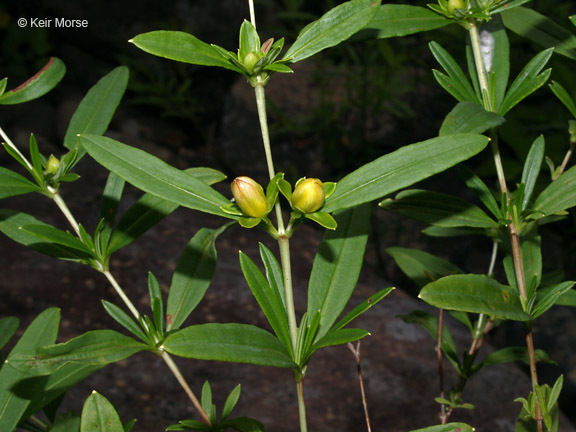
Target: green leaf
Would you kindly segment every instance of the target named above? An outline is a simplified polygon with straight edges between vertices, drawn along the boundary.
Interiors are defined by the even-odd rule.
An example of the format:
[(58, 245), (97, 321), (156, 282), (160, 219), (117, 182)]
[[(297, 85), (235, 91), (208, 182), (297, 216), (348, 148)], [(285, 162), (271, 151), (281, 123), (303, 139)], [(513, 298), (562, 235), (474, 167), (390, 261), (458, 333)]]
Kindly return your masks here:
[(264, 432), (264, 427), (261, 423), (256, 420), (250, 418), (242, 417), (231, 419), (226, 421), (225, 424), (235, 430), (239, 432)]
[(456, 134), (432, 139), (403, 147), (389, 154), (383, 156), (359, 168), (339, 181), (335, 193), (328, 199), (322, 210), (329, 213), (351, 207), (377, 199), (427, 178), (471, 157), (481, 151), (488, 143), (488, 138), (481, 135), (469, 134)]
[(36, 185), (21, 175), (13, 171), (6, 168), (0, 167), (0, 199), (7, 198), (13, 196), (22, 195), (34, 192), (39, 192), (41, 189)]
[(308, 315), (313, 318), (319, 310), (321, 315), (321, 319), (316, 339), (320, 338), (328, 332), (348, 302), (356, 285), (362, 265), (369, 230), (370, 206), (360, 206), (337, 215), (338, 230), (326, 232), (315, 256), (308, 286)]
[(412, 432), (474, 432), (475, 430), (474, 428), (466, 424), (462, 423), (447, 423), (449, 424), (442, 425), (432, 426), (424, 428), (411, 431)]
[(250, 21), (244, 20), (242, 24), (240, 29), (239, 40), (239, 44), (238, 59), (242, 62), (247, 54), (256, 52), (260, 51), (260, 40), (257, 32), (255, 28)]
[(163, 345), (167, 352), (180, 357), (222, 361), (291, 368), (296, 367), (285, 347), (277, 338), (267, 331), (252, 325), (242, 324), (230, 324), (211, 323), (187, 327), (168, 336)]
[(0, 350), (4, 348), (7, 343), (12, 337), (15, 333), (18, 328), (19, 324), (19, 319), (15, 317), (5, 317), (0, 320)]
[(156, 277), (150, 271), (148, 274), (148, 283), (151, 306), (153, 317), (154, 327), (160, 334), (164, 334), (164, 323), (165, 319), (164, 314), (164, 307), (160, 285)]
[(390, 287), (385, 289), (384, 289), (369, 297), (369, 298), (358, 305), (349, 312), (341, 319), (337, 323), (332, 326), (331, 331), (337, 331), (339, 330), (348, 324), (354, 319), (362, 314), (372, 307), (385, 297), (392, 292), (396, 288)]
[(547, 48), (553, 47), (555, 52), (576, 61), (576, 36), (572, 33), (549, 18), (531, 9), (523, 7), (518, 7), (510, 11), (506, 10), (501, 13), (504, 25), (512, 31)]
[[(15, 393), (14, 388), (21, 380), (31, 378), (28, 374), (13, 368), (11, 364), (12, 359), (20, 355), (31, 355), (39, 346), (54, 343), (57, 337), (60, 314), (58, 309), (52, 308), (44, 311), (30, 324), (7, 358), (6, 362), (0, 370), (0, 431), (13, 431), (16, 427), (32, 398)], [(37, 381), (29, 381), (28, 391), (33, 394), (40, 389), (41, 383)]]
[(218, 49), (202, 41), (190, 34), (178, 31), (155, 31), (147, 33), (141, 34), (130, 40), (136, 46), (144, 51), (157, 56), (167, 58), (176, 61), (206, 66), (213, 66), (225, 68), (236, 72), (243, 73), (243, 70), (236, 66), (220, 53)]
[(260, 255), (266, 271), (266, 277), (271, 288), (275, 290), (281, 298), (284, 309), (286, 308), (285, 292), (284, 287), (284, 280), (281, 266), (272, 252), (264, 244), (260, 243), (259, 245)]
[(38, 72), (32, 77), (16, 88), (10, 91), (6, 92), (0, 96), (0, 105), (9, 105), (18, 104), (30, 101), (40, 97), (52, 90), (60, 81), (66, 72), (66, 68), (63, 62), (59, 58), (51, 57), (47, 64)]
[(392, 200), (386, 200), (380, 203), (380, 206), (390, 210), (394, 210), (403, 216), (409, 217), (432, 225), (449, 228), (456, 227), (489, 228), (498, 228), (498, 223), (489, 217), (482, 209), (467, 201), (451, 195), (415, 189), (402, 191)]
[(7, 78), (2, 78), (4, 79), (0, 80), (0, 95), (1, 97), (4, 93), (7, 85)]
[(319, 349), (324, 347), (331, 346), (340, 345), (353, 342), (361, 339), (371, 334), (367, 331), (362, 329), (350, 328), (345, 328), (328, 332), (327, 334), (314, 343), (312, 350), (313, 352)]
[(78, 106), (71, 119), (64, 138), (64, 146), (71, 150), (77, 149), (78, 153), (75, 162), (76, 164), (86, 153), (78, 141), (78, 134), (85, 134), (102, 135), (106, 131), (111, 120), (123, 96), (127, 86), (129, 78), (129, 72), (128, 68), (124, 66), (120, 66), (110, 72), (96, 83), (87, 93)]
[(118, 414), (112, 404), (104, 397), (95, 391), (93, 391), (84, 404), (81, 419), (81, 432), (100, 432), (104, 431), (109, 432), (125, 432)]
[(311, 220), (317, 223), (323, 227), (330, 230), (337, 230), (337, 222), (331, 214), (324, 212), (316, 212), (314, 213), (304, 215), (307, 219)]
[(147, 341), (147, 338), (145, 334), (138, 324), (127, 314), (123, 310), (117, 306), (105, 300), (102, 300), (103, 307), (110, 316), (118, 323), (127, 330), (137, 337), (142, 341)]
[(50, 429), (50, 432), (77, 432), (80, 430), (81, 420), (80, 415), (71, 412), (58, 415), (58, 416)]
[(524, 191), (524, 196), (522, 202), (521, 210), (526, 209), (530, 200), (540, 172), (545, 153), (545, 141), (543, 136), (541, 135), (534, 141), (528, 154), (524, 166), (521, 181), (525, 186)]
[(574, 101), (566, 89), (560, 84), (554, 81), (553, 80), (549, 87), (557, 97), (566, 107), (570, 112), (576, 120), (576, 105)]
[(469, 169), (463, 166), (459, 166), (458, 169), (460, 175), (464, 180), (466, 185), (480, 200), (492, 214), (496, 219), (502, 219), (503, 217), (500, 207), (491, 191), (481, 179)]
[(214, 413), (212, 401), (212, 392), (211, 387), (208, 381), (205, 381), (202, 387), (201, 399), (201, 403), (203, 410), (207, 413), (209, 417), (212, 423), (214, 419)]
[(83, 334), (64, 343), (41, 347), (35, 355), (30, 354), (14, 356), (10, 364), (33, 375), (49, 375), (69, 363), (87, 365), (102, 366), (125, 359), (140, 351), (147, 350), (147, 346), (131, 338), (112, 330), (95, 330)]
[(204, 431), (209, 432), (213, 430), (212, 427), (205, 424), (199, 421), (193, 420), (183, 420), (178, 424), (172, 425), (166, 428), (166, 431)]
[(436, 79), (443, 88), (460, 102), (473, 102), (480, 105), (480, 102), (474, 90), (463, 71), (454, 58), (440, 45), (433, 41), (429, 43), (429, 48), (436, 59), (446, 72), (447, 75), (435, 70), (433, 72)]
[(537, 198), (534, 205), (534, 210), (541, 212), (547, 216), (564, 211), (576, 205), (576, 165), (566, 171), (548, 186)]
[(167, 331), (178, 329), (196, 307), (205, 294), (214, 273), (217, 257), (215, 242), (219, 235), (225, 230), (227, 226), (217, 229), (201, 228), (188, 243), (179, 260), (172, 278), (167, 303)]
[(392, 256), (396, 263), (404, 273), (418, 285), (421, 287), (442, 277), (449, 275), (464, 273), (458, 267), (443, 259), (436, 256), (420, 250), (397, 247), (386, 248), (387, 253)]
[[(529, 354), (526, 347), (507, 347), (488, 354), (483, 360), (475, 365), (472, 370), (472, 374), (485, 367), (500, 364), (521, 361), (528, 365), (530, 364)], [(536, 361), (539, 362), (553, 363), (547, 354), (541, 350), (536, 350), (535, 355)]]
[[(418, 310), (406, 315), (401, 315), (398, 317), (407, 323), (416, 324), (425, 329), (436, 341), (438, 340), (439, 326), (439, 320), (437, 316), (434, 316), (426, 312)], [(449, 360), (457, 370), (460, 370), (460, 365), (457, 348), (450, 331), (444, 324), (442, 330), (442, 334), (441, 349)]]
[(271, 326), (278, 338), (284, 345), (288, 351), (292, 351), (292, 345), (289, 332), (288, 319), (285, 307), (281, 297), (276, 289), (272, 288), (258, 268), (248, 256), (241, 252), (239, 258), (243, 274), (254, 296)]
[(92, 251), (80, 240), (75, 236), (68, 232), (63, 231), (46, 224), (34, 224), (30, 225), (24, 225), (19, 229), (25, 233), (33, 236), (40, 241), (59, 245), (69, 250), (77, 251), (78, 256), (83, 254), (88, 257), (92, 256)]
[(108, 177), (104, 191), (100, 208), (100, 218), (110, 225), (113, 223), (116, 215), (121, 198), (125, 183), (123, 179), (111, 172)]
[(221, 206), (226, 205), (229, 201), (222, 195), (203, 182), (188, 174), (139, 149), (131, 147), (106, 137), (84, 135), (79, 138), (81, 143), (93, 158), (109, 170), (114, 172), (136, 187), (144, 191), (186, 207), (212, 214), (233, 218), (221, 210)]
[(549, 48), (536, 55), (522, 70), (510, 86), (506, 95), (501, 105), (498, 109), (497, 113), (503, 116), (518, 103), (541, 87), (549, 78), (551, 71), (550, 69), (540, 73), (554, 52), (554, 48)]
[(510, 1), (500, 2), (501, 4), (500, 6), (496, 5), (496, 7), (492, 6), (491, 12), (490, 12), (492, 16), (496, 14), (500, 13), (503, 11), (509, 10), (516, 7), (520, 6), (523, 4), (527, 3), (532, 0), (514, 0)]
[(232, 391), (228, 396), (224, 404), (222, 412), (222, 420), (225, 420), (231, 413), (235, 407), (240, 397), (241, 391), (241, 386), (239, 383)]
[(504, 118), (493, 112), (489, 112), (476, 103), (466, 101), (458, 103), (454, 109), (447, 115), (442, 124), (439, 135), (449, 135), (459, 133), (483, 133), (488, 130), (499, 126), (506, 122)]
[(536, 318), (556, 304), (559, 304), (559, 299), (567, 293), (571, 291), (575, 283), (574, 281), (567, 281), (547, 288), (539, 289), (537, 293), (538, 295), (535, 306), (531, 312), (532, 317)]
[(308, 25), (301, 31), (293, 45), (289, 48), (282, 60), (288, 60), (292, 63), (296, 63), (317, 53), (325, 49), (339, 44), (344, 41), (367, 25), (371, 21), (378, 11), (380, 2), (379, 0), (353, 0), (342, 4), (332, 9), (316, 21)]
[(442, 278), (425, 286), (420, 293), (419, 298), (437, 308), (483, 314), (500, 319), (527, 321), (531, 319), (530, 315), (524, 312), (518, 295), (511, 287), (503, 285), (483, 275), (466, 274), (468, 275), (453, 275)]
[(438, 29), (454, 22), (441, 16), (427, 8), (415, 6), (405, 5), (384, 4), (379, 7), (378, 11), (372, 20), (359, 32), (350, 39), (354, 41), (369, 39), (379, 39), (404, 36), (421, 32)]

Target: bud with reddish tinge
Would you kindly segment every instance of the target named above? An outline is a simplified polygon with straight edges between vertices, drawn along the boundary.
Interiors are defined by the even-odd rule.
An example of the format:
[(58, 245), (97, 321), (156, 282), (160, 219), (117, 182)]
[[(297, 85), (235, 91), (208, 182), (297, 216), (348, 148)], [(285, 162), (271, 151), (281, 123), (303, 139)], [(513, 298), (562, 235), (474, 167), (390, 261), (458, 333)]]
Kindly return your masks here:
[(297, 184), (291, 198), (292, 204), (295, 209), (304, 213), (312, 213), (317, 211), (324, 205), (325, 197), (324, 187), (322, 181), (316, 178), (308, 178)]
[(239, 208), (248, 216), (256, 218), (261, 218), (267, 215), (269, 211), (267, 201), (262, 186), (251, 178), (246, 176), (237, 177), (232, 183), (231, 186), (232, 193)]

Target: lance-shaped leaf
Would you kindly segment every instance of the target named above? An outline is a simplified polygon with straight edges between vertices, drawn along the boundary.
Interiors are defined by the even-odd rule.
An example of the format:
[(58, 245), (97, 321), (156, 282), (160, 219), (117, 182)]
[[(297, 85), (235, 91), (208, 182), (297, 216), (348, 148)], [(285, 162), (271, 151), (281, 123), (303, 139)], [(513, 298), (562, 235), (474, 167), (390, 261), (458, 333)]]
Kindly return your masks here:
[(420, 250), (397, 247), (386, 248), (386, 252), (392, 256), (396, 263), (404, 273), (418, 285), (421, 287), (442, 277), (450, 275), (463, 273), (458, 267), (443, 259), (436, 256)]
[[(530, 364), (529, 353), (527, 347), (506, 347), (506, 348), (495, 351), (489, 354), (480, 362), (473, 366), (471, 373), (475, 373), (479, 370), (487, 366), (506, 363), (521, 361), (528, 365)], [(535, 357), (537, 362), (554, 363), (544, 351), (540, 350), (535, 350)]]
[(445, 117), (438, 135), (447, 135), (459, 133), (481, 133), (501, 125), (505, 122), (505, 119), (496, 113), (487, 111), (481, 106), (473, 102), (461, 102)]
[(483, 314), (500, 319), (526, 321), (532, 318), (524, 311), (517, 293), (511, 287), (503, 285), (483, 275), (466, 274), (468, 275), (453, 275), (442, 278), (425, 286), (421, 291), (419, 297), (426, 302), (435, 307), (443, 309)]
[(336, 45), (344, 41), (367, 25), (379, 10), (380, 0), (352, 0), (333, 8), (319, 19), (308, 25), (301, 31), (293, 45), (288, 50), (282, 59), (294, 63), (298, 62), (315, 54), (325, 49)]
[(435, 192), (414, 189), (400, 192), (395, 199), (386, 200), (380, 203), (380, 206), (390, 210), (394, 210), (404, 216), (409, 217), (436, 226), (451, 228), (456, 227), (489, 228), (498, 228), (498, 223), (489, 217), (482, 209), (467, 201), (451, 195)]
[(129, 41), (144, 51), (157, 56), (166, 58), (177, 61), (199, 65), (221, 67), (241, 73), (243, 73), (242, 69), (235, 65), (222, 55), (219, 49), (202, 41), (190, 34), (178, 31), (152, 31), (154, 32), (145, 33), (138, 35)]
[(144, 191), (186, 207), (208, 213), (231, 218), (236, 218), (224, 212), (219, 208), (229, 203), (225, 197), (206, 184), (183, 171), (173, 167), (158, 158), (143, 151), (106, 137), (90, 135), (84, 135), (80, 137), (80, 142), (91, 156), (102, 165), (138, 188)]
[(217, 257), (215, 242), (217, 238), (227, 227), (223, 227), (217, 230), (202, 228), (197, 232), (187, 245), (179, 260), (172, 278), (167, 303), (167, 331), (178, 329), (204, 296), (214, 273)]
[(138, 352), (149, 349), (146, 345), (112, 330), (94, 330), (60, 344), (42, 347), (34, 354), (14, 356), (9, 363), (16, 368), (27, 372), (32, 375), (48, 375), (70, 363), (74, 364), (102, 366), (125, 359)]
[(549, 86), (550, 88), (557, 97), (566, 107), (570, 112), (576, 120), (576, 105), (573, 99), (565, 88), (557, 82), (553, 81)]
[(534, 209), (548, 216), (565, 210), (574, 207), (576, 204), (576, 165), (564, 172), (558, 179), (554, 181), (538, 196), (534, 205)]
[(12, 337), (16, 331), (18, 327), (19, 323), (19, 319), (15, 317), (5, 317), (0, 320), (0, 351)]
[(355, 35), (351, 37), (351, 40), (379, 39), (404, 36), (421, 32), (434, 30), (453, 23), (455, 21), (449, 20), (427, 8), (416, 6), (404, 5), (384, 4), (379, 7), (378, 11), (372, 20), (359, 32)]
[(79, 161), (84, 154), (84, 149), (79, 145), (78, 138), (78, 134), (87, 134), (102, 135), (106, 131), (111, 120), (123, 96), (127, 86), (129, 77), (129, 72), (127, 67), (122, 66), (115, 69), (102, 78), (90, 89), (77, 108), (71, 119), (66, 132), (64, 140), (64, 146), (71, 150), (77, 149), (77, 154), (75, 162)]
[(308, 317), (314, 317), (319, 311), (321, 318), (316, 338), (320, 338), (328, 332), (346, 305), (355, 287), (360, 273), (369, 230), (370, 206), (359, 206), (337, 215), (338, 229), (334, 231), (327, 231), (324, 236), (314, 260), (308, 288)]
[[(30, 375), (22, 371), (13, 368), (10, 363), (14, 358), (20, 355), (31, 355), (39, 347), (43, 345), (54, 343), (57, 336), (60, 317), (59, 311), (55, 308), (51, 308), (41, 313), (29, 326), (24, 333), (7, 358), (6, 362), (0, 370), (0, 430), (5, 431), (13, 431), (30, 403), (31, 397), (27, 397), (14, 392), (14, 386), (23, 379), (29, 379)], [(37, 380), (35, 381), (29, 381), (29, 391), (33, 393), (41, 388), (42, 383)]]
[(536, 55), (522, 70), (510, 86), (501, 104), (498, 108), (497, 113), (503, 116), (518, 103), (541, 87), (548, 79), (551, 73), (550, 69), (540, 73), (547, 63), (555, 49), (549, 48)]
[(457, 432), (455, 431), (464, 432), (473, 432), (476, 430), (472, 427), (464, 423), (447, 423), (449, 424), (432, 426), (424, 428), (411, 431), (412, 432)]
[(266, 271), (266, 277), (272, 289), (276, 291), (280, 297), (285, 309), (286, 305), (283, 274), (280, 264), (272, 252), (264, 245), (261, 242), (259, 246), (260, 251), (260, 255)]
[(471, 134), (457, 134), (434, 138), (426, 141), (409, 145), (381, 157), (359, 168), (339, 181), (336, 190), (332, 196), (327, 199), (323, 211), (332, 212), (348, 208), (377, 199), (427, 178), (471, 157), (485, 148), (489, 140), (486, 136)]
[(525, 185), (524, 190), (524, 194), (521, 207), (522, 211), (526, 208), (530, 200), (540, 172), (545, 153), (545, 141), (543, 136), (539, 136), (533, 143), (526, 159), (523, 170), (521, 181), (521, 183)]
[[(120, 219), (117, 226), (114, 231), (109, 245), (108, 252), (110, 254), (117, 250), (130, 244), (143, 234), (177, 209), (179, 205), (171, 201), (168, 201), (154, 195), (146, 193), (124, 213)], [(184, 170), (184, 172), (193, 176), (209, 185), (219, 182), (227, 178), (224, 174), (214, 169), (202, 167), (197, 167)]]
[(267, 331), (252, 325), (231, 323), (231, 324), (210, 323), (201, 325), (190, 326), (168, 336), (164, 342), (163, 346), (167, 352), (180, 357), (242, 363), (248, 363), (260, 365), (292, 368), (296, 366), (283, 344), (273, 335)]
[(291, 350), (292, 346), (290, 338), (287, 313), (282, 299), (278, 291), (271, 286), (255, 264), (247, 255), (241, 252), (240, 255), (240, 262), (243, 273), (252, 293), (256, 299), (272, 328), (280, 341), (286, 346), (287, 350)]
[(83, 407), (81, 419), (81, 432), (100, 432), (104, 431), (109, 432), (124, 432), (124, 428), (117, 412), (113, 405), (103, 396), (94, 391), (87, 399)]
[(19, 174), (6, 168), (0, 167), (0, 199), (8, 198), (8, 197), (26, 194), (42, 190), (38, 186)]
[(506, 10), (501, 13), (504, 25), (509, 29), (514, 32), (537, 43), (546, 48), (554, 47), (555, 52), (572, 59), (576, 61), (576, 36), (572, 33), (549, 18), (529, 8), (522, 7), (518, 7), (511, 10)]
[(42, 96), (54, 88), (64, 76), (66, 69), (64, 63), (58, 58), (52, 57), (44, 67), (32, 77), (16, 88), (10, 91), (6, 92), (0, 96), (0, 105), (9, 105), (27, 102), (33, 100)]
[[(34, 229), (30, 230), (31, 226), (45, 231), (54, 230), (58, 230), (50, 225), (44, 223), (27, 214), (6, 209), (0, 209), (0, 232), (18, 243), (49, 256), (65, 260), (69, 260), (79, 262), (88, 259), (91, 255), (87, 253), (84, 246), (79, 246), (80, 240), (70, 240), (74, 243), (74, 247), (69, 247), (49, 241), (43, 236), (37, 235)], [(68, 240), (75, 238), (71, 235), (65, 239)], [(28, 226), (28, 230), (23, 228)], [(61, 231), (59, 233), (67, 234)]]

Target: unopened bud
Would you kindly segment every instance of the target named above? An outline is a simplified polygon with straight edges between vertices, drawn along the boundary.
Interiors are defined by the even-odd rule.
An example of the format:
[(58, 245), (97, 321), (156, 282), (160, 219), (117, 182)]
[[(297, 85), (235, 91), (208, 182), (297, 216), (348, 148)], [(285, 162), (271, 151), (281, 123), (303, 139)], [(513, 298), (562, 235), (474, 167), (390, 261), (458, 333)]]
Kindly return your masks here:
[(268, 204), (262, 186), (249, 177), (243, 176), (236, 178), (231, 185), (231, 190), (237, 204), (244, 214), (251, 217), (260, 218), (265, 216), (268, 212)]
[(251, 74), (254, 70), (254, 68), (258, 61), (260, 60), (261, 56), (254, 52), (249, 52), (251, 53), (246, 54), (242, 62), (247, 71)]
[(467, 9), (467, 0), (448, 0), (448, 4), (447, 8), (449, 13), (453, 14), (456, 9)]
[(300, 182), (296, 187), (292, 195), (291, 201), (294, 208), (304, 213), (312, 213), (317, 211), (324, 205), (325, 195), (322, 181), (316, 178), (309, 178)]
[(46, 174), (55, 175), (57, 172), (60, 166), (60, 162), (58, 158), (51, 154), (46, 164), (45, 172)]

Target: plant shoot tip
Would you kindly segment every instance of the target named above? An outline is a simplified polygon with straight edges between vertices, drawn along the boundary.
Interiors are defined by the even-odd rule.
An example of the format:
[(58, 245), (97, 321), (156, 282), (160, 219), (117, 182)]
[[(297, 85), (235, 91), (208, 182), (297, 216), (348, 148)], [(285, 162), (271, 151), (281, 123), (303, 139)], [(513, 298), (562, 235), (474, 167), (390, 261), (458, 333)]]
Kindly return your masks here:
[(133, 43), (133, 39), (129, 39), (128, 42), (129, 43)]

